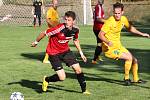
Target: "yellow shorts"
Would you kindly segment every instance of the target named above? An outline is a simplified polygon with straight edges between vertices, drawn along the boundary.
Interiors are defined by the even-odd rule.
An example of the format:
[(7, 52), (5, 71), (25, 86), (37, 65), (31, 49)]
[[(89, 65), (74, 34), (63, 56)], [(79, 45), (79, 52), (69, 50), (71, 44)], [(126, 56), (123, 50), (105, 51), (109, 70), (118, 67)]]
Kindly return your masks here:
[(106, 57), (111, 58), (117, 60), (121, 57), (122, 53), (128, 53), (129, 51), (124, 47), (120, 44), (119, 46), (115, 46), (109, 47), (105, 44), (103, 44), (102, 47), (103, 52), (104, 52)]

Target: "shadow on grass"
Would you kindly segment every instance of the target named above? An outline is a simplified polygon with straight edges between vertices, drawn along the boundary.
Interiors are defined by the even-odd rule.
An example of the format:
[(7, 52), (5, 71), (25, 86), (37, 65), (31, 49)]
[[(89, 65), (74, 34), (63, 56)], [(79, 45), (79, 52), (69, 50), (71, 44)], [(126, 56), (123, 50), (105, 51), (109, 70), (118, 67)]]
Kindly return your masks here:
[[(103, 77), (97, 74), (85, 73), (84, 72), (86, 81), (97, 81), (101, 82), (101, 81), (105, 82), (119, 85), (123, 86), (127, 87), (126, 86), (123, 80), (121, 80), (123, 81), (114, 79)], [(76, 79), (76, 75), (74, 73), (70, 73), (68, 72), (66, 73), (68, 78), (75, 79)], [(130, 86), (136, 86), (147, 89), (150, 89), (150, 87), (144, 86), (143, 86), (139, 84), (132, 83)]]
[(36, 59), (42, 62), (44, 58), (45, 54), (45, 52), (41, 52), (37, 53), (21, 53), (20, 55), (26, 58), (31, 59)]
[[(44, 92), (42, 90), (42, 82), (35, 81), (25, 80), (27, 79), (23, 79), (19, 82), (16, 82), (8, 83), (8, 85), (19, 84), (23, 87), (31, 88), (32, 89), (38, 93), (46, 93)], [(82, 93), (74, 90), (72, 90), (64, 89), (64, 86), (59, 85), (49, 84), (48, 89), (46, 92), (47, 93), (48, 92), (55, 92), (51, 90), (60, 90), (64, 91), (69, 92)]]
[[(123, 72), (120, 70), (123, 70), (124, 62), (123, 60), (118, 60), (118, 61), (111, 59), (106, 58), (104, 62), (100, 62), (102, 63), (96, 65), (92, 64), (91, 63), (92, 58), (94, 53), (91, 52), (91, 48), (93, 48), (93, 52), (95, 48), (93, 45), (81, 45), (82, 49), (83, 49), (84, 53), (87, 57), (88, 58), (88, 62), (86, 63), (83, 62), (80, 57), (77, 52), (75, 52), (78, 56), (81, 66), (85, 68), (94, 68), (99, 67), (100, 69), (100, 70), (108, 72)], [(149, 68), (150, 63), (149, 59), (150, 55), (150, 50), (146, 50), (138, 49), (129, 48), (128, 50), (138, 59), (139, 67), (139, 72), (144, 73), (150, 73), (150, 66)], [(114, 69), (110, 69), (106, 68), (106, 70), (103, 66), (102, 68), (101, 65), (107, 65), (109, 66), (114, 65), (118, 65), (118, 67)]]
[(33, 27), (34, 29), (34, 25), (28, 25), (24, 26), (26, 25), (22, 26), (24, 25), (20, 26), (21, 27)]
[[(42, 93), (41, 85), (39, 85), (43, 83), (36, 81), (32, 81), (24, 79), (20, 80), (22, 81), (16, 82), (8, 83), (8, 85), (19, 84), (23, 87), (31, 88), (32, 89), (38, 93)], [(50, 92), (52, 92), (51, 90)]]
[[(124, 85), (123, 81), (111, 79), (110, 78), (106, 78), (96, 74), (86, 73), (85, 71), (84, 75), (85, 73), (85, 77), (86, 81), (102, 81), (110, 83), (112, 83), (120, 85)], [(73, 73), (71, 73), (67, 72), (66, 74), (68, 78), (75, 79), (76, 79), (76, 75)]]
[[(103, 59), (106, 61), (99, 63), (101, 64), (95, 64), (97, 65), (91, 64), (91, 62), (94, 52), (95, 46), (93, 45), (81, 45), (82, 49), (83, 49), (84, 53), (88, 59), (88, 62), (86, 63), (83, 62), (80, 57), (79, 53), (75, 51), (74, 52), (78, 59), (81, 66), (82, 67), (89, 70), (92, 69), (99, 70), (97, 71), (112, 73), (110, 72), (120, 73), (124, 74), (124, 61), (120, 60), (116, 61), (112, 59), (107, 59), (109, 58)], [(138, 60), (139, 64), (139, 73), (145, 73), (149, 75), (150, 71), (150, 63), (149, 59), (150, 55), (150, 50), (135, 49), (131, 48), (127, 50), (129, 50)], [(116, 80), (104, 77), (99, 76), (95, 77), (96, 74), (95, 74), (91, 76), (90, 73), (84, 73), (87, 74), (86, 79), (90, 81), (106, 81), (106, 82), (118, 84), (123, 85), (123, 82), (119, 80)], [(44, 56), (44, 53), (42, 52), (38, 53), (22, 53), (21, 56), (22, 56), (29, 59), (36, 59), (42, 61)], [(144, 80), (149, 80), (150, 76), (142, 76)], [(74, 47), (74, 45), (69, 45), (72, 47)], [(73, 75), (69, 75), (70, 76), (68, 77), (73, 78), (75, 77), (69, 77), (71, 76)], [(118, 65), (116, 66), (112, 67), (114, 66), (112, 65)], [(107, 75), (108, 77), (110, 76), (108, 75)]]
[[(88, 69), (92, 68), (93, 70), (93, 68), (97, 70), (108, 72), (116, 72), (123, 73), (124, 71), (124, 61), (120, 60), (116, 61), (116, 60), (106, 58), (104, 62), (100, 62), (100, 64), (95, 64), (97, 65), (91, 64), (91, 61), (93, 57), (95, 46), (93, 45), (81, 45), (82, 49), (83, 49), (84, 53), (88, 59), (88, 62), (86, 63), (83, 62), (78, 52), (74, 51), (74, 53), (77, 57), (81, 66)], [(136, 49), (129, 48), (131, 49), (127, 49), (138, 59), (139, 65), (139, 72), (142, 73), (148, 73), (149, 75), (150, 71), (150, 66), (149, 68), (150, 63), (149, 59), (150, 55), (150, 50), (146, 50)], [(42, 62), (43, 59), (45, 54), (44, 52), (41, 52), (37, 53), (21, 53), (21, 57), (22, 56), (28, 59), (36, 59)], [(114, 67), (116, 68), (114, 68), (108, 66), (112, 66), (113, 65), (119, 65)], [(72, 47), (74, 47), (74, 45), (69, 45)], [(101, 66), (105, 66), (103, 65), (107, 66), (109, 67), (103, 67)]]
[[(96, 46), (90, 45), (81, 45), (82, 49), (83, 49), (84, 53), (88, 59), (88, 62), (86, 63), (84, 63), (80, 57), (81, 56), (77, 53), (79, 52), (75, 52), (75, 53), (77, 56), (79, 60), (81, 66), (85, 68), (97, 68), (103, 71), (110, 72), (122, 72), (124, 71), (120, 71), (124, 69), (123, 67), (124, 65), (124, 61), (122, 60), (115, 60), (107, 58), (103, 60), (106, 60), (102, 62), (99, 63), (101, 64), (91, 64), (91, 62), (94, 52), (93, 52), (91, 52), (92, 49), (90, 48), (93, 48), (93, 51), (94, 51), (95, 47)], [(135, 49), (129, 48), (128, 50), (138, 59), (139, 65), (139, 71), (145, 73), (143, 72), (148, 73), (150, 72), (150, 67), (148, 67), (150, 64), (149, 58), (150, 56), (150, 50)], [(104, 65), (108, 65), (109, 66), (114, 65), (118, 65), (118, 67), (114, 69), (110, 69), (102, 67), (100, 67)]]

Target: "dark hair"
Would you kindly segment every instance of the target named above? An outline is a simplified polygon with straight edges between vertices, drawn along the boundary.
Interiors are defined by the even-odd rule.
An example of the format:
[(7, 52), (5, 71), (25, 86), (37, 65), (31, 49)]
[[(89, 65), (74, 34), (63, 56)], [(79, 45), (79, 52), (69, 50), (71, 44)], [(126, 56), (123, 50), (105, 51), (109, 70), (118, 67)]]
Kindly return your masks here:
[(73, 21), (74, 20), (76, 19), (76, 15), (75, 12), (71, 11), (67, 11), (65, 14), (66, 17), (72, 17)]
[(117, 8), (121, 8), (122, 12), (123, 11), (124, 5), (122, 3), (116, 2), (117, 3), (113, 4), (113, 9)]

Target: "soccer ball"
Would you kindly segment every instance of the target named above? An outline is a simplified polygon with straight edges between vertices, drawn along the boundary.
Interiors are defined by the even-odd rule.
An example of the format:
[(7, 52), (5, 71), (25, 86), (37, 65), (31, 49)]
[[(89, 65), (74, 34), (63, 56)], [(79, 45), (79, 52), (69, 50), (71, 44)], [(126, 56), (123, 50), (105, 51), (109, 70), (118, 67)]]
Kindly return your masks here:
[(10, 97), (10, 100), (24, 100), (24, 97), (22, 93), (18, 92), (13, 92)]

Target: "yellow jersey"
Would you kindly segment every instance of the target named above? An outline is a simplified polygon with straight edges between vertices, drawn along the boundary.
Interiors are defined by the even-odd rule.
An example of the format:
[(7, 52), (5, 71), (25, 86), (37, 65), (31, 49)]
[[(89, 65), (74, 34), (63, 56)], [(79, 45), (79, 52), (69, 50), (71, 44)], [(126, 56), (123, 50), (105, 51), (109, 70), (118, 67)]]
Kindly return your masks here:
[[(47, 12), (47, 16), (46, 14), (47, 19), (49, 19), (51, 23), (50, 25), (48, 22), (48, 27), (51, 28), (59, 24), (59, 18), (57, 10), (52, 7), (50, 7)], [(51, 24), (52, 24), (52, 25), (51, 26)]]
[(119, 21), (117, 21), (115, 20), (114, 16), (112, 16), (107, 20), (106, 21), (103, 26), (101, 30), (101, 31), (105, 32), (105, 37), (107, 40), (112, 42), (115, 47), (115, 43), (117, 47), (118, 44), (122, 44), (120, 42), (120, 35), (121, 31), (124, 26), (127, 28), (131, 27), (130, 26), (130, 25), (127, 18), (124, 16), (123, 15)]
[(47, 16), (47, 18), (52, 20), (53, 21), (58, 21), (59, 23), (59, 18), (57, 10), (56, 10), (52, 7), (50, 7), (47, 12), (46, 18)]

